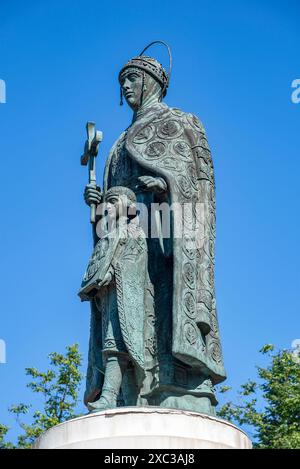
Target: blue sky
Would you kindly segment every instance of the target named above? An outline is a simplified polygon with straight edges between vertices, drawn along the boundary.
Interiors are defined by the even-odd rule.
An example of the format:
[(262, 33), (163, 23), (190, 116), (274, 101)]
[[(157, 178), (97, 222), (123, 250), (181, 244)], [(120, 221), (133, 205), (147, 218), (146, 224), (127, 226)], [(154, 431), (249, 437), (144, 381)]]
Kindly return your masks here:
[[(299, 31), (299, 1), (256, 0), (226, 1), (156, 1), (106, 2), (77, 0), (10, 2), (0, 1), (0, 78), (6, 81), (7, 103), (0, 106), (1, 199), (0, 339), (6, 340), (7, 364), (0, 364), (0, 421), (15, 426), (7, 411), (9, 404), (31, 400), (24, 372), (26, 366), (47, 367), (47, 353), (64, 350), (65, 345), (78, 342), (86, 363), (89, 326), (89, 307), (77, 299), (77, 292), (91, 248), (91, 238), (88, 208), (83, 204), (82, 194), (87, 178), (86, 168), (81, 167), (79, 161), (85, 138), (85, 122), (93, 119), (104, 134), (98, 161), (98, 179), (101, 183), (104, 161), (113, 142), (130, 121), (130, 110), (119, 106), (118, 72), (121, 66), (152, 40), (163, 39), (171, 45), (175, 64), (166, 103), (197, 114), (205, 125), (214, 159), (217, 189), (217, 238), (216, 281), (218, 309), (228, 384), (234, 387), (255, 375), (254, 364), (263, 362), (257, 351), (265, 342), (288, 348), (293, 340), (300, 337), (299, 316), (299, 167), (299, 139), (300, 105), (291, 102), (292, 80), (300, 78)], [(164, 50), (155, 47), (151, 52), (166, 65), (168, 59)]]

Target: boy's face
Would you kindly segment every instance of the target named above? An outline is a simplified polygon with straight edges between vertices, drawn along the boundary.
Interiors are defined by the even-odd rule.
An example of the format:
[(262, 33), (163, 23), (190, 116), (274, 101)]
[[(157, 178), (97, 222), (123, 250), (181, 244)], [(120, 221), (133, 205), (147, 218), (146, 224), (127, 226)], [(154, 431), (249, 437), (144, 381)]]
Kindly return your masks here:
[(106, 208), (108, 215), (108, 216), (111, 220), (115, 219), (116, 221), (122, 216), (127, 216), (127, 210), (129, 206), (129, 201), (127, 196), (123, 194), (111, 193), (113, 194), (109, 194), (106, 198)]

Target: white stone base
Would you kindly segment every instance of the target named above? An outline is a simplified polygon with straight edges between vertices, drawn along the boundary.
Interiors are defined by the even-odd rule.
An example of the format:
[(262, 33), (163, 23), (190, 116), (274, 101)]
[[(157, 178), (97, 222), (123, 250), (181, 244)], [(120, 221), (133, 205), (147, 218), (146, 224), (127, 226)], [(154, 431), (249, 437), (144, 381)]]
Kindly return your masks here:
[(253, 446), (245, 433), (230, 423), (220, 419), (203, 414), (188, 411), (150, 407), (124, 407), (86, 415), (63, 423), (50, 429), (35, 442), (34, 449), (210, 449), (249, 449)]

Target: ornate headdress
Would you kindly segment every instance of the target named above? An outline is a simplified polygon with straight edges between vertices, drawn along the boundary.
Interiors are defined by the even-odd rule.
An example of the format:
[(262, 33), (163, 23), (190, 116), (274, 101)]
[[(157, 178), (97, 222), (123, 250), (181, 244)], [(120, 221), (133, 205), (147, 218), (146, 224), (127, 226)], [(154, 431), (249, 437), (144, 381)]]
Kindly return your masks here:
[[(146, 73), (150, 74), (154, 78), (159, 82), (162, 88), (161, 98), (165, 97), (169, 83), (171, 74), (172, 66), (172, 58), (170, 48), (165, 42), (161, 41), (153, 41), (143, 49), (143, 51), (137, 56), (128, 61), (122, 68), (119, 73), (119, 83), (122, 74), (126, 69), (131, 67), (139, 69)], [(167, 48), (169, 57), (169, 69), (167, 73), (162, 64), (155, 59), (151, 57), (143, 55), (146, 50), (154, 44), (162, 44)], [(121, 100), (120, 104), (123, 105), (122, 96), (122, 86), (121, 88)]]

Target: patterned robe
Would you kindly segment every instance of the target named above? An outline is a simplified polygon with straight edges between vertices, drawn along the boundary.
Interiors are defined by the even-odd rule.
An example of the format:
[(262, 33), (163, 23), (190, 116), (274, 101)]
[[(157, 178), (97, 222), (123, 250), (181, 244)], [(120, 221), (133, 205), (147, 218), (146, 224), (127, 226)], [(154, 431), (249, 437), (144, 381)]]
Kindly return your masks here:
[[(194, 116), (158, 103), (144, 112), (120, 137), (114, 145), (107, 161), (104, 177), (104, 191), (115, 185), (124, 185), (135, 191), (138, 200), (149, 208), (153, 202), (165, 202), (170, 206), (178, 205), (187, 209), (171, 212), (170, 227), (171, 238), (156, 237), (147, 239), (148, 249), (148, 270), (154, 303), (154, 336), (149, 338), (154, 366), (145, 373), (148, 384), (145, 388), (143, 405), (158, 405), (202, 411), (213, 414), (216, 403), (213, 386), (225, 379), (216, 309), (214, 281), (215, 205), (215, 190), (213, 164), (204, 129), (199, 120)], [(156, 194), (143, 190), (138, 184), (138, 176), (147, 175), (161, 178), (167, 183), (167, 191), (163, 194)], [(188, 227), (180, 236), (175, 235), (176, 227), (183, 225)], [(201, 217), (202, 230), (198, 226), (198, 205), (202, 208)]]

